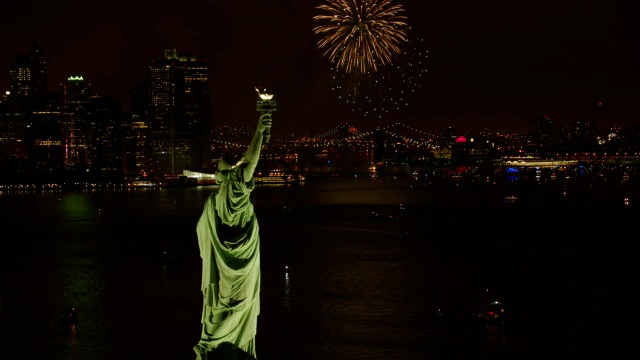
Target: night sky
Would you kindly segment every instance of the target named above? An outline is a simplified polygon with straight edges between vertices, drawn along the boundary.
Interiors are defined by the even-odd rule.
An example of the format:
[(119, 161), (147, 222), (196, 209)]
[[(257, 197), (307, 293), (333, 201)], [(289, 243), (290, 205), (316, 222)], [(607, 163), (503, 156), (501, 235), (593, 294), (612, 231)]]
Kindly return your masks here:
[[(404, 9), (415, 36), (420, 37), (429, 55), (423, 66), (427, 71), (406, 109), (379, 117), (363, 117), (340, 101), (332, 90), (329, 62), (315, 44), (318, 38), (311, 31), (318, 23), (312, 19), (323, 0), (235, 1), (133, 1), (113, 0), (109, 2), (20, 0), (6, 3), (0, 15), (0, 41), (3, 46), (0, 67), (5, 70), (18, 54), (28, 51), (33, 41), (38, 42), (48, 61), (49, 91), (58, 91), (60, 83), (70, 75), (83, 75), (99, 94), (113, 96), (122, 103), (123, 111), (128, 111), (128, 93), (145, 75), (145, 61), (163, 56), (165, 49), (177, 49), (179, 54), (190, 54), (209, 62), (214, 124), (252, 126), (257, 122), (255, 85), (274, 91), (278, 104), (272, 134), (304, 136), (329, 130), (341, 122), (348, 122), (361, 131), (398, 122), (426, 131), (455, 128), (462, 132), (472, 132), (487, 128), (491, 131), (526, 131), (533, 120), (544, 114), (561, 124), (589, 117), (603, 127), (615, 125), (630, 127), (640, 124), (640, 38), (638, 31), (638, 6), (632, 1), (611, 0), (461, 1), (396, 0)], [(0, 88), (8, 91), (8, 72)]]

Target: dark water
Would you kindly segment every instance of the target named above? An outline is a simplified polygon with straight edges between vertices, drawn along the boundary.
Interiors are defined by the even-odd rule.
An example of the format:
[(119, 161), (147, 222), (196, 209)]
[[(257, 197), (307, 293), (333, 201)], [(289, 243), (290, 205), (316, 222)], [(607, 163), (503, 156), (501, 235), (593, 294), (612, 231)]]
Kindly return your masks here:
[[(637, 323), (637, 227), (640, 199), (637, 189), (623, 186), (563, 185), (551, 183), (530, 188), (450, 182), (436, 184), (401, 176), (379, 179), (347, 177), (316, 178), (301, 185), (258, 187), (253, 194), (261, 230), (262, 270), (262, 311), (258, 323), (257, 350), (259, 359), (519, 359), (604, 357), (621, 358), (636, 342), (633, 329)], [(200, 262), (194, 229), (210, 187), (101, 192), (0, 193), (0, 359), (195, 359), (192, 349), (200, 336)], [(470, 321), (468, 315), (488, 292), (505, 303), (505, 322), (496, 323)], [(74, 329), (60, 322), (69, 307), (75, 307), (78, 321)], [(505, 202), (506, 195), (518, 195), (517, 201)]]

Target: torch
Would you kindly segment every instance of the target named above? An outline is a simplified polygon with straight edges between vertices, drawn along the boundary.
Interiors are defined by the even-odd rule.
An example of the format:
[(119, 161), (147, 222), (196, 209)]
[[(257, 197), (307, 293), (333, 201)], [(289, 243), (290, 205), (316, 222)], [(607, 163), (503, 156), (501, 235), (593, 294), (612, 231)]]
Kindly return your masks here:
[[(263, 89), (262, 92), (256, 87), (259, 98), (258, 102), (257, 100), (256, 110), (262, 113), (276, 111), (276, 103), (273, 99), (274, 94), (269, 94), (266, 89)], [(270, 128), (266, 128), (263, 134), (263, 139), (264, 143), (268, 143), (270, 139)]]

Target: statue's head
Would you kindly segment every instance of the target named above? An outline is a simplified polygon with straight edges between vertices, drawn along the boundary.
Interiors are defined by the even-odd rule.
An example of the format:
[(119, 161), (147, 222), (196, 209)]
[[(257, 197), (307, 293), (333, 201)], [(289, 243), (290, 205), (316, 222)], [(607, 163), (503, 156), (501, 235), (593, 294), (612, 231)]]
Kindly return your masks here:
[(242, 158), (240, 155), (230, 152), (222, 154), (222, 157), (218, 161), (218, 169), (216, 173), (216, 180), (219, 184), (227, 180), (227, 173), (233, 168), (241, 165)]
[(221, 158), (218, 162), (218, 171), (225, 171), (230, 169), (231, 167), (231, 165), (226, 160)]
[(233, 166), (237, 166), (241, 158), (238, 154), (231, 152), (224, 152), (218, 162), (218, 169), (219, 171), (228, 170), (232, 168)]

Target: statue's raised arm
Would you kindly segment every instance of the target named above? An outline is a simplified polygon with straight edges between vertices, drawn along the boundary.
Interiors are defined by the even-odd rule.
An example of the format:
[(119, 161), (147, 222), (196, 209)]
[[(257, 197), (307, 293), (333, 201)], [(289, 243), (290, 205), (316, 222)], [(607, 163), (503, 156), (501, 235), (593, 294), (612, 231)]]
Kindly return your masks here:
[(259, 160), (261, 150), (264, 140), (264, 134), (269, 131), (272, 123), (271, 111), (265, 111), (260, 114), (257, 127), (250, 144), (243, 157), (243, 162), (247, 162), (244, 168), (244, 177), (245, 181), (249, 181), (252, 177)]

